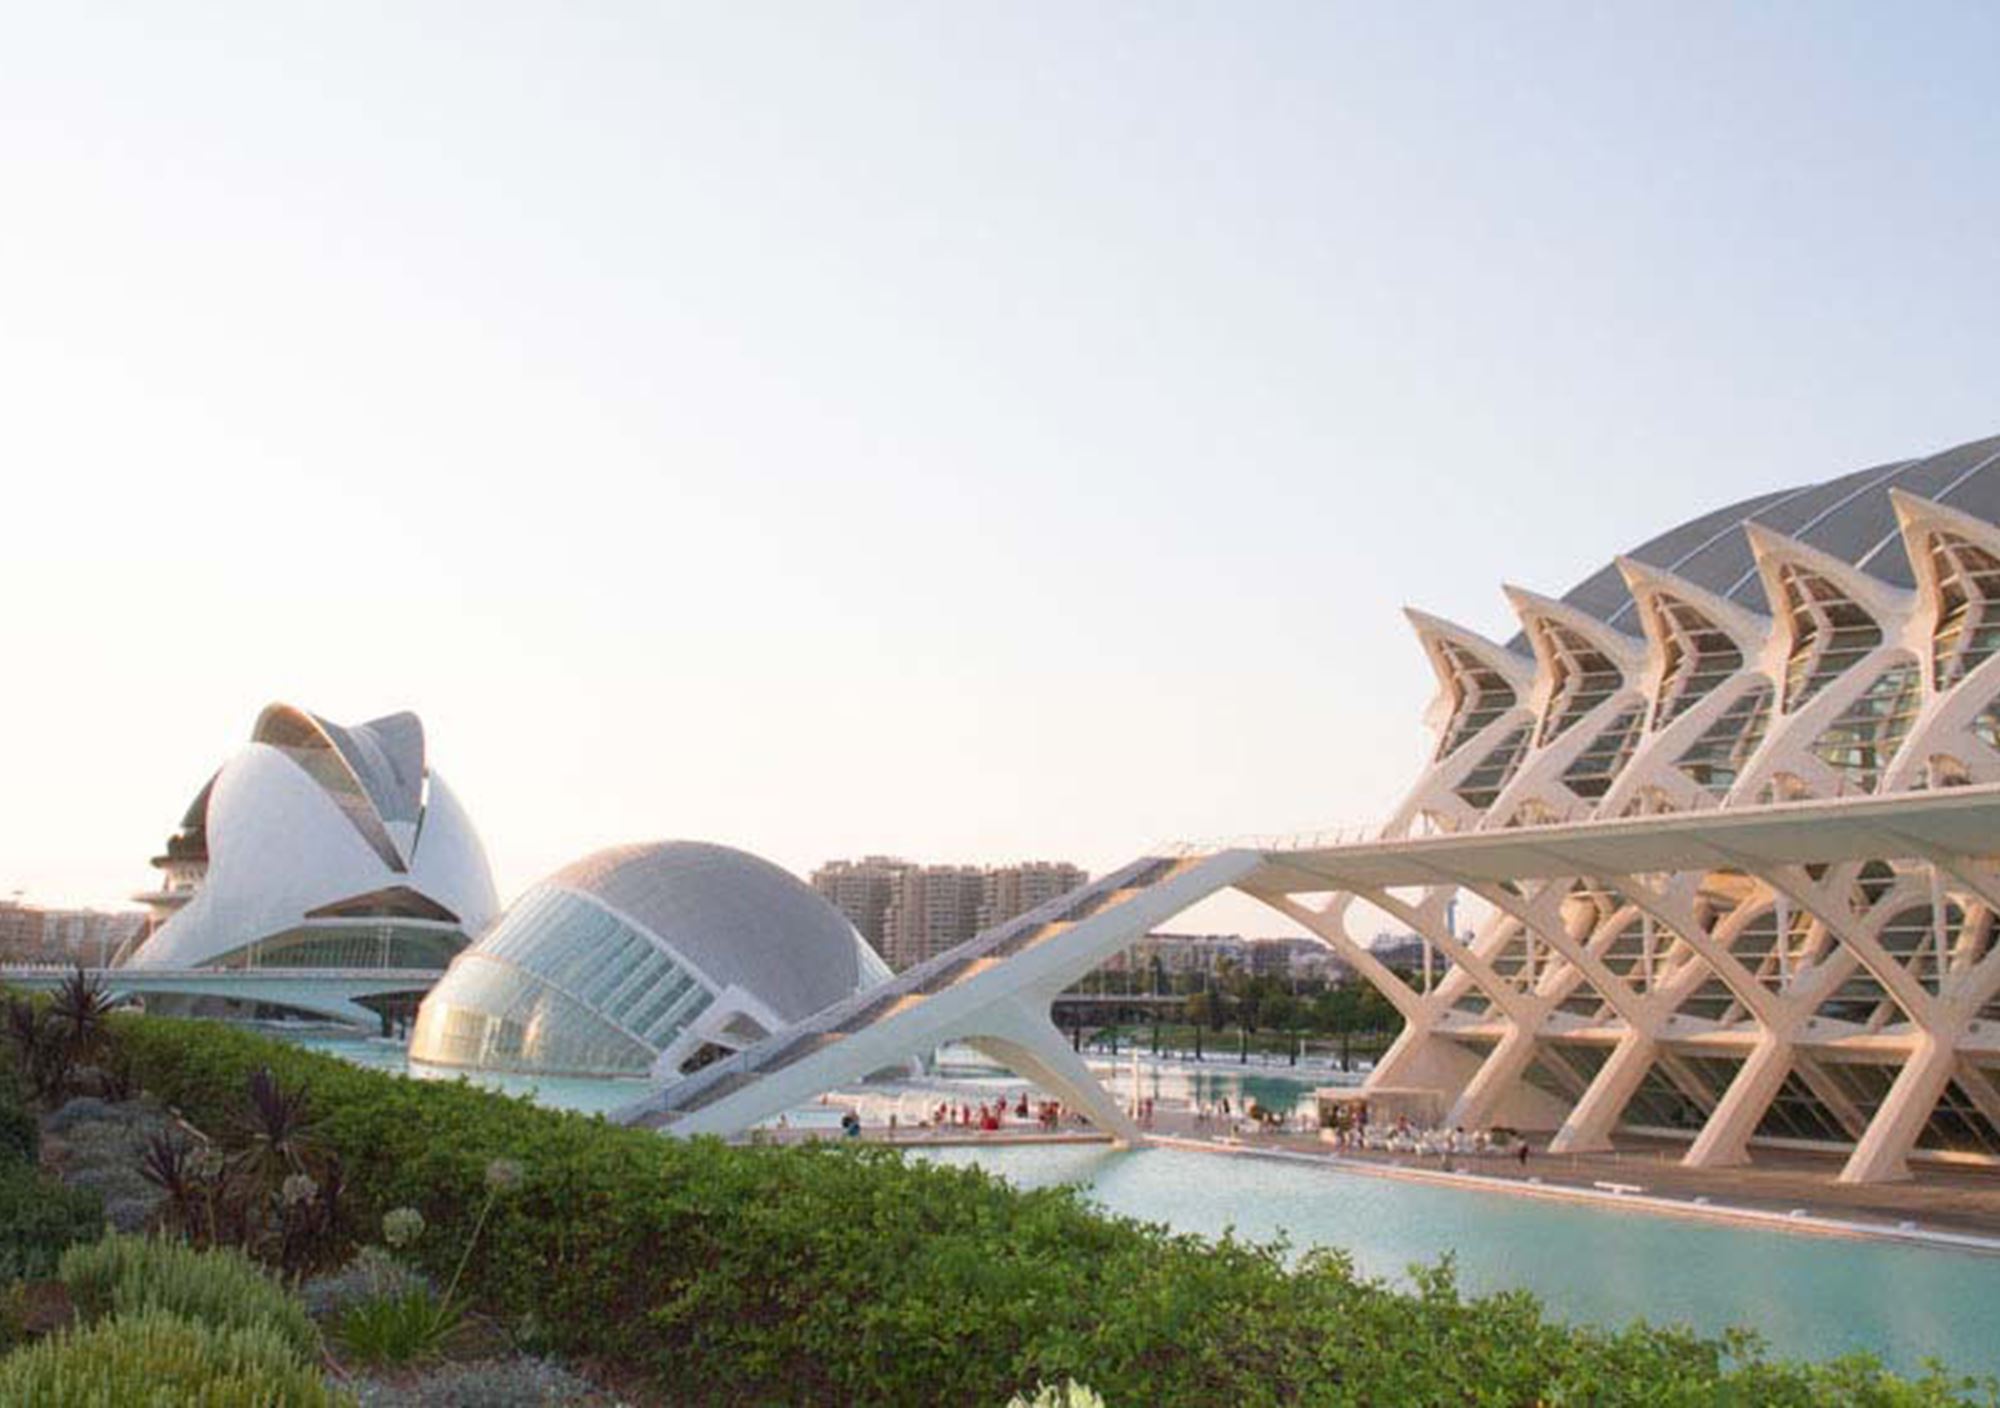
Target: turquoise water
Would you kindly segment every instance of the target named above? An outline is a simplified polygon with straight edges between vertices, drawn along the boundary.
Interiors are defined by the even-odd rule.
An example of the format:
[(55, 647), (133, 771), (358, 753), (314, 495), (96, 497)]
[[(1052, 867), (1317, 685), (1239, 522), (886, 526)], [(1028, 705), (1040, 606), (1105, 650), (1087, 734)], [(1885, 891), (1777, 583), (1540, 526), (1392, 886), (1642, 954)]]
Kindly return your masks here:
[(1214, 1237), (1227, 1230), (1262, 1241), (1284, 1234), (1295, 1245), (1345, 1248), (1363, 1273), (1407, 1283), (1406, 1267), (1453, 1255), (1466, 1291), (1528, 1288), (1562, 1319), (1615, 1326), (1643, 1317), (1656, 1323), (1684, 1323), (1711, 1335), (1735, 1325), (1756, 1329), (1779, 1356), (1816, 1359), (1866, 1349), (1906, 1372), (1933, 1356), (1959, 1372), (2000, 1374), (2000, 1346), (1993, 1333), (1995, 1307), (2000, 1304), (2000, 1258), (1892, 1244), (1815, 1237), (1479, 1193), (1249, 1157), (1227, 1157), (1160, 1148), (1121, 1153), (1090, 1145), (927, 1149), (917, 1156), (950, 1165), (976, 1164), (1025, 1187), (1077, 1182), (1098, 1205), (1115, 1212)]
[[(1347, 1250), (1362, 1273), (1406, 1283), (1408, 1266), (1452, 1255), (1468, 1292), (1530, 1289), (1561, 1319), (1616, 1326), (1641, 1317), (1716, 1334), (1734, 1325), (1758, 1330), (1779, 1356), (1816, 1359), (1866, 1349), (1906, 1372), (1933, 1356), (1959, 1372), (2000, 1374), (2000, 1340), (1991, 1329), (2000, 1297), (2000, 1258), (1901, 1245), (1822, 1238), (1481, 1193), (1250, 1157), (1227, 1157), (1160, 1148), (1120, 1153), (1097, 1146), (946, 1147), (912, 1153), (946, 1165), (978, 1164), (1024, 1187), (1074, 1182), (1104, 1209), (1212, 1237), (1230, 1229), (1261, 1241), (1284, 1235), (1294, 1247), (1330, 1246)], [(1162, 1099), (1256, 1099), (1287, 1109), (1308, 1094), (1316, 1078), (1251, 1068), (1142, 1069), (1141, 1089)], [(487, 1076), (476, 1083), (556, 1107), (608, 1112), (642, 1092), (643, 1082)], [(297, 1042), (380, 1070), (406, 1071), (403, 1047), (391, 1041), (300, 1037)], [(948, 1053), (943, 1067), (974, 1101), (1021, 1082), (967, 1053)], [(792, 1124), (831, 1124), (836, 1110), (793, 1111)], [(1121, 1087), (1130, 1082), (1129, 1062), (1099, 1072)]]
[(387, 1039), (360, 1039), (343, 1036), (284, 1034), (284, 1039), (296, 1045), (335, 1056), (361, 1066), (424, 1079), (463, 1080), (508, 1096), (528, 1096), (538, 1104), (590, 1113), (608, 1113), (641, 1096), (650, 1086), (642, 1080), (589, 1079), (521, 1076), (498, 1073), (472, 1074), (410, 1067), (403, 1042)]

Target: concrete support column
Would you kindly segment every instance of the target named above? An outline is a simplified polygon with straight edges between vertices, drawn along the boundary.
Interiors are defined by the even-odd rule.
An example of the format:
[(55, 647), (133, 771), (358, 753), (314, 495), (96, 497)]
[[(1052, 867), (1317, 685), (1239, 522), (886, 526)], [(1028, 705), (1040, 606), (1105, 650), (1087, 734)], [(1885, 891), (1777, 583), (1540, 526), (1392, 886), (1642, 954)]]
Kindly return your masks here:
[(1366, 1088), (1418, 1087), (1438, 1090), (1446, 1101), (1456, 1101), (1479, 1069), (1479, 1060), (1465, 1045), (1437, 1034), (1429, 1021), (1410, 1021), (1376, 1066), (1366, 1083)]
[(1581, 1153), (1602, 1151), (1611, 1148), (1611, 1132), (1656, 1059), (1658, 1043), (1641, 1032), (1628, 1032), (1620, 1041), (1550, 1142), (1550, 1153)]
[(1791, 1070), (1793, 1050), (1791, 1041), (1767, 1032), (1758, 1042), (1683, 1159), (1685, 1167), (1702, 1168), (1734, 1166), (1748, 1162), (1747, 1143)]
[(1536, 1054), (1536, 1037), (1530, 1029), (1514, 1024), (1484, 1060), (1451, 1107), (1444, 1120), (1447, 1126), (1478, 1128), (1488, 1124), (1493, 1112), (1513, 1091)]
[(1117, 1100), (1103, 1087), (1059, 1030), (1047, 1019), (1020, 1009), (1010, 1012), (988, 1014), (1000, 1020), (982, 1022), (992, 1033), (966, 1037), (968, 1043), (1084, 1114), (1097, 1129), (1111, 1135), (1120, 1146), (1131, 1147), (1145, 1143), (1144, 1134)]
[(1932, 1113), (1952, 1075), (1955, 1058), (1951, 1042), (1926, 1032), (1907, 1060), (1839, 1176), (1841, 1183), (1860, 1184), (1900, 1180), (1908, 1177), (1907, 1156)]

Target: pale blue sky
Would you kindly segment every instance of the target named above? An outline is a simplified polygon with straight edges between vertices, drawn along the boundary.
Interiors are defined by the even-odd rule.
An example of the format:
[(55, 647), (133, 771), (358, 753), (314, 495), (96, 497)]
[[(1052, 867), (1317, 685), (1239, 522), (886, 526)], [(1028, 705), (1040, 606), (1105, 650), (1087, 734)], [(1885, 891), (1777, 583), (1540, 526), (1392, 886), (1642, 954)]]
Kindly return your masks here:
[(735, 842), (802, 871), (823, 856), (882, 849), (941, 859), (1061, 855), (1104, 868), (1154, 839), (1365, 820), (1387, 811), (1420, 762), (1430, 676), (1397, 608), (1408, 602), (1504, 635), (1503, 579), (1557, 593), (1616, 551), (1725, 500), (2000, 430), (2000, 9), (1971, 5), (376, 6), (19, 6), (0, 19), (0, 747), (0, 891), (106, 903), (148, 882), (145, 861), (196, 787), (275, 697), (348, 721), (409, 706), (429, 724), (433, 759), (474, 812), (507, 893), (598, 843), (673, 835)]

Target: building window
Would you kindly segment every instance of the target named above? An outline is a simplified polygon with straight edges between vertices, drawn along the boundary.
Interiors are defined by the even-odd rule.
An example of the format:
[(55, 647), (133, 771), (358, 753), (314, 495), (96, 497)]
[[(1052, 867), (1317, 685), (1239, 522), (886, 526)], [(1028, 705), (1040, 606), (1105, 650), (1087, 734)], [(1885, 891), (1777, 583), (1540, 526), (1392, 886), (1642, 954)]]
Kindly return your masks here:
[(1499, 672), (1484, 664), (1468, 651), (1448, 641), (1438, 641), (1437, 651), (1449, 674), (1448, 690), (1452, 699), (1452, 714), (1442, 734), (1436, 757), (1440, 761), (1454, 752), (1516, 704), (1517, 696), (1514, 689)]
[(1622, 688), (1624, 675), (1611, 659), (1576, 632), (1557, 624), (1545, 622), (1541, 626), (1541, 635), (1552, 661), (1552, 686), (1536, 742), (1544, 747)]
[(1869, 614), (1820, 574), (1788, 562), (1781, 569), (1784, 603), (1791, 633), (1791, 647), (1786, 666), (1783, 710), (1790, 714), (1882, 642), (1882, 631)]
[(1938, 615), (1932, 641), (1932, 686), (1941, 691), (1949, 688), (2000, 649), (2000, 610), (1996, 610), (1996, 598), (2000, 598), (2000, 558), (1953, 535), (1939, 533), (1930, 539), (1931, 558), (1938, 584)]
[(1603, 796), (1635, 751), (1640, 737), (1643, 710), (1636, 706), (1621, 712), (1572, 762), (1563, 775), (1563, 783), (1580, 797), (1595, 799)]
[(1811, 751), (1840, 775), (1845, 786), (1872, 792), (1910, 730), (1921, 702), (1921, 683), (1916, 663), (1899, 664), (1883, 671), (1815, 742)]
[(1525, 725), (1512, 730), (1471, 769), (1455, 789), (1457, 795), (1472, 808), (1483, 811), (1491, 805), (1518, 768), (1526, 749), (1529, 733)]
[(1768, 726), (1773, 692), (1770, 685), (1760, 682), (1733, 701), (1676, 762), (1681, 772), (1718, 797), (1727, 795), (1761, 742)]
[(1743, 667), (1743, 655), (1733, 639), (1697, 609), (1671, 597), (1658, 597), (1652, 614), (1664, 648), (1664, 671), (1653, 708), (1652, 728), (1659, 729), (1694, 705)]
[[(1927, 990), (1934, 995), (1938, 992), (1941, 970), (1938, 934), (1933, 924), (1933, 910), (1929, 904), (1921, 904), (1900, 911), (1887, 920), (1877, 934), (1877, 943)], [(1947, 964), (1964, 929), (1965, 913), (1956, 903), (1946, 902), (1942, 940), (1943, 963)]]

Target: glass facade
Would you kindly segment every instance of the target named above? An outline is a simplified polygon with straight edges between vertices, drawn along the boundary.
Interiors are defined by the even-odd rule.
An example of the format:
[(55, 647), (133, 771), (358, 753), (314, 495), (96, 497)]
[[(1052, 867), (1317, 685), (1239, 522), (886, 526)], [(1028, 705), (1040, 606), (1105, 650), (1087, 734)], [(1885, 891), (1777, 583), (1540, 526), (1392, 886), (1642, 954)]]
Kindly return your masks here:
[(1543, 716), (1537, 743), (1546, 746), (1623, 686), (1623, 674), (1614, 662), (1580, 634), (1549, 622), (1543, 626), (1543, 636), (1554, 659), (1554, 687)]
[(1529, 731), (1526, 725), (1512, 730), (1469, 772), (1455, 790), (1457, 795), (1470, 806), (1483, 811), (1490, 806), (1518, 768), (1527, 746)]
[(1788, 713), (1794, 711), (1883, 641), (1881, 628), (1868, 613), (1825, 578), (1795, 564), (1786, 564), (1780, 571), (1792, 642), (1786, 666), (1783, 708)]
[(234, 968), (389, 969), (443, 970), (466, 945), (466, 936), (456, 925), (381, 919), (371, 921), (324, 922), (308, 924), (260, 939), (213, 960), (216, 966)]
[(2000, 613), (1996, 613), (1995, 602), (2000, 596), (2000, 559), (1954, 535), (1938, 534), (1931, 539), (1931, 561), (1938, 580), (1939, 609), (1932, 642), (1933, 687), (1939, 690), (1949, 688), (2000, 649)]
[(1743, 655), (1733, 639), (1701, 612), (1675, 598), (1662, 597), (1656, 607), (1655, 616), (1664, 645), (1664, 670), (1654, 705), (1653, 728), (1663, 727), (1737, 672), (1743, 664)]
[(1580, 797), (1595, 799), (1604, 795), (1635, 750), (1640, 737), (1643, 711), (1635, 706), (1620, 713), (1567, 768), (1563, 775), (1564, 784)]
[(1436, 758), (1441, 759), (1451, 754), (1516, 704), (1516, 692), (1500, 673), (1484, 665), (1470, 653), (1448, 641), (1439, 641), (1437, 650), (1450, 674), (1453, 703), (1452, 717), (1443, 732)]
[(656, 1057), (709, 1006), (715, 994), (653, 939), (584, 895), (545, 884), (516, 903), (492, 932), (454, 966), (424, 1003), (411, 1043), (411, 1058), (421, 1062), (556, 1074), (647, 1076)]
[(1840, 775), (1845, 786), (1872, 792), (1907, 735), (1921, 704), (1921, 683), (1916, 663), (1898, 664), (1881, 673), (1813, 744), (1813, 752)]
[(1677, 761), (1677, 765), (1689, 778), (1718, 797), (1727, 794), (1762, 741), (1769, 720), (1772, 691), (1768, 685), (1760, 683), (1734, 700)]

